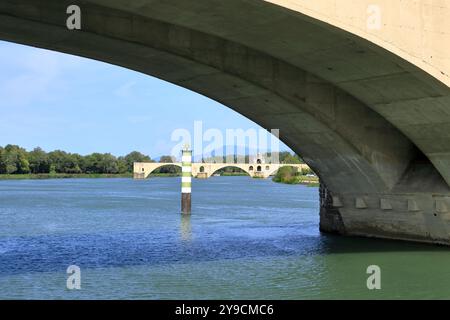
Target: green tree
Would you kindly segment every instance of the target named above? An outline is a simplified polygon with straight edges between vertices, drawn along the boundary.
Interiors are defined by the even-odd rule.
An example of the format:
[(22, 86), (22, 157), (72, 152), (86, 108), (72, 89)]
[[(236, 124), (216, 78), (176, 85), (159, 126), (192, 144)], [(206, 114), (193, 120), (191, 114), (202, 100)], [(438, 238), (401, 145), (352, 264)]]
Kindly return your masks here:
[(117, 159), (118, 167), (118, 172), (121, 174), (125, 173), (129, 173), (128, 169), (128, 165), (127, 162), (124, 156), (123, 158), (122, 156)]
[(6, 168), (4, 163), (5, 151), (3, 147), (0, 147), (0, 174), (5, 174), (6, 172)]
[(7, 145), (2, 151), (0, 168), (2, 168), (2, 172), (7, 174), (30, 173), (29, 163), (27, 158), (27, 154), (26, 150), (16, 145)]
[(83, 171), (88, 174), (93, 173), (102, 173), (101, 171), (102, 155), (99, 153), (94, 153), (84, 157), (83, 162)]
[(80, 163), (82, 158), (83, 157), (78, 154), (70, 154), (70, 153), (65, 155), (63, 165), (63, 172), (66, 173), (73, 174), (77, 174), (82, 173), (82, 171), (80, 167)]
[(100, 164), (101, 173), (110, 174), (114, 174), (119, 173), (119, 168), (117, 158), (111, 154), (107, 153), (108, 154), (103, 154), (102, 157)]
[[(181, 172), (181, 168), (177, 167), (178, 166), (168, 165), (170, 166), (165, 166), (155, 170), (155, 173), (168, 174), (178, 174)], [(162, 163), (173, 163), (175, 162), (173, 158), (173, 157), (166, 155), (162, 156), (161, 155), (159, 162)]]
[(64, 161), (66, 154), (66, 152), (60, 150), (56, 150), (51, 152), (48, 154), (50, 164), (54, 170), (55, 173), (63, 173), (64, 171)]
[(82, 158), (79, 154), (71, 154), (60, 150), (56, 150), (48, 153), (49, 163), (49, 168), (54, 169), (54, 172), (59, 173), (65, 173), (74, 174), (83, 173), (80, 167), (80, 163)]
[(17, 160), (17, 166), (18, 170), (17, 170), (19, 174), (25, 174), (30, 173), (30, 167), (26, 152), (19, 152)]
[(124, 157), (124, 160), (126, 164), (127, 168), (127, 172), (132, 173), (133, 171), (133, 166), (134, 162), (153, 162), (150, 157), (139, 152), (135, 151), (133, 151)]
[(35, 174), (44, 173), (49, 173), (50, 171), (50, 163), (49, 158), (47, 153), (40, 148), (38, 147), (34, 149), (32, 150), (34, 151), (29, 152), (28, 156), (30, 167), (30, 169), (31, 173)]
[(118, 158), (109, 153), (102, 154), (100, 153), (95, 153), (85, 156), (74, 153), (68, 153), (61, 150), (57, 150), (47, 153), (38, 147), (29, 152), (22, 148), (16, 145), (8, 145), (4, 147), (0, 147), (0, 174), (20, 174), (31, 173), (35, 174), (46, 173), (54, 174), (59, 173), (75, 174), (84, 173), (110, 174), (125, 173), (132, 173), (134, 162), (153, 162), (150, 157), (139, 152), (135, 151), (123, 157)]
[(277, 172), (273, 179), (273, 181), (278, 182), (290, 184), (292, 184), (296, 182), (296, 178), (299, 174), (297, 168), (296, 168), (288, 166), (284, 167), (281, 167)]
[(284, 157), (283, 161), (281, 161), (281, 163), (292, 164), (301, 164), (302, 162), (298, 156), (290, 154), (288, 154), (288, 155)]
[(4, 149), (4, 153), (2, 159), (2, 165), (5, 169), (4, 170), (6, 174), (10, 174), (17, 173), (18, 169), (17, 164), (18, 147), (13, 145), (7, 145)]

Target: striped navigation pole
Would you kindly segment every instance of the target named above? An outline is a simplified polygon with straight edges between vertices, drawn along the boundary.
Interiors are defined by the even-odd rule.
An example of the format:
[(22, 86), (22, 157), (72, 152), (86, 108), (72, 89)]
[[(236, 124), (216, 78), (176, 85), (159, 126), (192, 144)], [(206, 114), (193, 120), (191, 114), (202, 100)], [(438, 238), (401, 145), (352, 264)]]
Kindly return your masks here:
[(182, 151), (182, 198), (181, 202), (182, 214), (187, 215), (191, 215), (191, 198), (192, 164), (192, 152), (189, 148), (189, 145), (186, 145)]

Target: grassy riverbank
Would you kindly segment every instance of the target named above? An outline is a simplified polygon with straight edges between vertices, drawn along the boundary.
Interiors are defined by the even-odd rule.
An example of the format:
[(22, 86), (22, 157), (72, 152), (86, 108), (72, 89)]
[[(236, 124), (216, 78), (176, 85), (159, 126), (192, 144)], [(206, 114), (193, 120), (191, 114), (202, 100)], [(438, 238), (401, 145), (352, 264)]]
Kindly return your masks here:
[(273, 181), (279, 183), (290, 184), (294, 185), (297, 184), (301, 184), (306, 185), (312, 187), (319, 187), (320, 183), (318, 178), (316, 177), (300, 176), (296, 176), (291, 178), (290, 179), (278, 180), (274, 178)]
[[(0, 174), (0, 180), (28, 180), (51, 179), (75, 179), (80, 178), (87, 179), (110, 178), (131, 178), (134, 176), (130, 173), (118, 174), (61, 174), (55, 173), (57, 174)], [(176, 177), (180, 175), (175, 173), (176, 174), (152, 174), (151, 177)]]
[[(120, 178), (131, 178), (134, 176), (130, 173), (120, 174), (57, 174), (0, 174), (0, 180), (28, 180), (51, 179), (79, 179)], [(274, 176), (273, 181), (278, 183), (293, 184), (302, 184), (310, 186), (319, 186), (319, 179), (316, 177), (312, 177), (300, 175), (289, 176), (284, 174)], [(180, 173), (157, 173), (155, 174), (151, 174), (150, 177), (180, 177)], [(248, 176), (244, 173), (222, 173), (221, 176)]]
[(288, 184), (301, 184), (306, 185), (310, 187), (319, 187), (320, 185), (319, 178), (317, 177), (301, 176), (297, 176)]
[(282, 167), (273, 178), (273, 182), (288, 184), (301, 184), (313, 187), (319, 187), (319, 178), (310, 174), (306, 175), (301, 172), (297, 172), (296, 168), (288, 167)]
[(80, 178), (85, 178), (83, 179), (90, 178), (131, 178), (133, 174), (60, 174), (56, 173), (54, 174), (0, 174), (0, 180), (27, 180), (50, 179), (59, 179)]

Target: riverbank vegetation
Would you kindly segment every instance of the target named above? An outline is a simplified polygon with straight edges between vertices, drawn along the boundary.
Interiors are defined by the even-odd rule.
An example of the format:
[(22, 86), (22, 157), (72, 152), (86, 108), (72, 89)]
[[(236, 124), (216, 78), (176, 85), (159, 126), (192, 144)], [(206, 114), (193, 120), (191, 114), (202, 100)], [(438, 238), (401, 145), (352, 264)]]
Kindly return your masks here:
[(88, 179), (93, 178), (131, 178), (132, 174), (129, 173), (121, 174), (73, 174), (57, 173), (52, 174), (0, 174), (0, 180), (22, 180), (33, 179), (37, 180), (42, 179), (57, 179), (78, 178), (84, 178)]
[[(157, 162), (147, 155), (134, 151), (124, 156), (117, 157), (109, 153), (95, 153), (87, 155), (82, 155), (58, 150), (47, 152), (38, 147), (30, 151), (16, 145), (8, 145), (4, 147), (0, 147), (0, 180), (37, 179), (89, 178), (130, 178), (133, 174), (133, 162)], [(181, 168), (171, 165), (166, 165), (154, 171), (150, 176), (163, 177), (173, 177), (181, 175)], [(238, 168), (230, 166), (217, 171), (216, 174), (223, 176), (243, 176), (248, 174)], [(278, 155), (281, 163), (303, 163), (301, 158), (288, 152), (280, 152)], [(287, 173), (283, 171), (280, 177), (273, 180), (278, 182), (289, 183), (284, 181), (290, 181)], [(163, 156), (159, 158), (159, 163), (172, 163), (175, 161), (169, 156)], [(230, 158), (226, 156), (219, 160), (223, 161)], [(202, 162), (209, 162), (208, 159), (203, 159)], [(248, 163), (249, 159), (247, 155), (245, 158)], [(238, 157), (234, 155), (236, 162)], [(219, 161), (215, 158), (215, 162)]]
[(62, 174), (128, 174), (132, 173), (134, 161), (151, 161), (150, 157), (135, 151), (123, 157), (117, 157), (108, 153), (104, 154), (96, 153), (84, 156), (74, 153), (68, 153), (64, 151), (58, 150), (47, 153), (39, 147), (29, 152), (23, 148), (15, 145), (8, 145), (5, 147), (0, 147), (0, 174), (6, 175), (25, 174), (47, 174), (51, 175)]
[[(287, 166), (279, 169), (275, 175), (272, 180), (277, 183), (292, 184), (302, 184), (310, 186), (319, 186), (319, 179), (310, 168), (300, 170), (297, 168)], [(287, 164), (299, 164), (304, 163), (302, 159), (296, 155), (292, 155), (289, 153), (280, 153), (280, 163)]]
[(287, 166), (279, 169), (273, 178), (273, 182), (288, 184), (302, 184), (310, 186), (319, 186), (319, 180), (317, 176), (309, 169), (304, 169), (300, 171), (296, 168)]
[[(62, 178), (102, 178), (125, 177), (132, 177), (133, 167), (133, 162), (156, 162), (147, 155), (134, 151), (124, 156), (117, 157), (109, 153), (95, 153), (83, 156), (75, 153), (69, 153), (64, 151), (58, 150), (50, 152), (46, 152), (39, 147), (29, 151), (16, 145), (8, 145), (4, 147), (0, 147), (0, 179), (39, 179)], [(171, 176), (178, 175), (181, 171), (178, 167), (166, 166), (155, 171), (152, 175), (157, 176)], [(170, 156), (164, 156), (160, 158), (160, 162), (173, 162)]]

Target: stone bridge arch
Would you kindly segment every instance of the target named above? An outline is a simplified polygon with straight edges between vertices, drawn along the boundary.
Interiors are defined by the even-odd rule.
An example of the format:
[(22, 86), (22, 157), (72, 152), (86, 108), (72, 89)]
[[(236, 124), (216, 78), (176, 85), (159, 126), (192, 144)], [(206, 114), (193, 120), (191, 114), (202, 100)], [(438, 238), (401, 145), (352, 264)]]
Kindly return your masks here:
[[(357, 30), (365, 19), (364, 10), (352, 18), (354, 1), (314, 1), (300, 0), (286, 1), (204, 0), (190, 1), (178, 0), (156, 1), (88, 0), (80, 2), (82, 13), (82, 30), (69, 32), (65, 26), (67, 1), (4, 0), (0, 4), (0, 39), (78, 55), (118, 65), (166, 80), (209, 97), (229, 107), (268, 129), (280, 129), (281, 139), (305, 160), (327, 187), (327, 201), (323, 201), (323, 229), (351, 234), (450, 243), (449, 213), (450, 203), (450, 139), (448, 135), (450, 92), (448, 77), (450, 53), (448, 18), (450, 5), (447, 0), (442, 2), (387, 0), (380, 2), (395, 15), (386, 24), (394, 28), (390, 38), (385, 34), (367, 33)], [(402, 20), (402, 5), (416, 21), (422, 21), (417, 26), (421, 39), (418, 45), (402, 33), (412, 26), (406, 24), (394, 29), (397, 22)], [(385, 211), (390, 211), (397, 217), (393, 219)]]
[(145, 179), (149, 177), (151, 173), (160, 168), (167, 166), (175, 166), (181, 168), (183, 168), (182, 167), (181, 163), (134, 163), (134, 168), (133, 170), (135, 179)]
[[(253, 173), (248, 169), (252, 165), (244, 164), (235, 164), (229, 163), (231, 164), (223, 163), (218, 164), (216, 163), (193, 163), (192, 166), (192, 173), (193, 177), (198, 177), (200, 173), (204, 173), (204, 178), (208, 178), (212, 176), (213, 174), (222, 169), (229, 167), (233, 167), (238, 168), (242, 170), (252, 177)], [(203, 171), (200, 169), (203, 168)]]
[(228, 168), (229, 167), (238, 168), (245, 172), (246, 173), (251, 177), (254, 175), (254, 171), (251, 171), (250, 168), (253, 165), (249, 164), (225, 164), (221, 165), (218, 165), (212, 168), (215, 171), (211, 172), (210, 176), (214, 175), (216, 172), (222, 169)]

